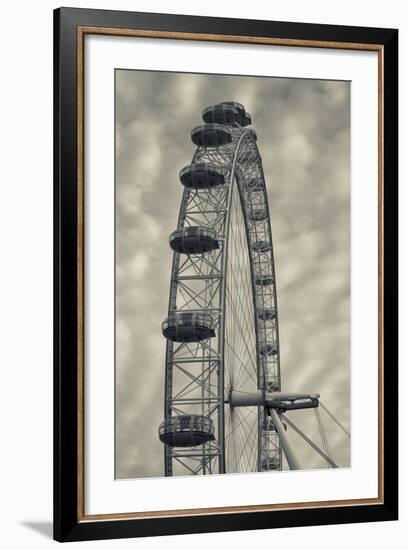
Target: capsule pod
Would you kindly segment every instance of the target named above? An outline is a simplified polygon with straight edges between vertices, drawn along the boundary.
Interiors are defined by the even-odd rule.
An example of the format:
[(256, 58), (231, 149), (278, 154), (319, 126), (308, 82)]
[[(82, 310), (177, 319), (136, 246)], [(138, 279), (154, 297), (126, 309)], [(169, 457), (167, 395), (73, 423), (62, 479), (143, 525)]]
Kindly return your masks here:
[(262, 356), (266, 356), (275, 355), (278, 353), (278, 349), (276, 345), (277, 344), (265, 343), (260, 345), (259, 351)]
[(266, 416), (263, 421), (262, 424), (262, 428), (264, 431), (275, 432), (276, 432), (276, 429), (274, 424), (269, 416)]
[(215, 123), (227, 125), (232, 125), (237, 124), (241, 126), (246, 126), (251, 124), (251, 118), (242, 105), (236, 102), (224, 102), (207, 107), (203, 112), (202, 117), (205, 123)]
[(200, 226), (191, 226), (178, 229), (171, 234), (169, 238), (169, 242), (170, 246), (174, 251), (185, 254), (200, 254), (207, 253), (219, 248), (219, 243), (216, 237), (216, 232), (214, 229)]
[(240, 115), (238, 109), (231, 103), (226, 102), (210, 106), (203, 110), (202, 117), (204, 122), (209, 123), (214, 123), (226, 125), (233, 125), (239, 121)]
[(280, 462), (278, 457), (268, 457), (263, 459), (261, 463), (261, 467), (263, 471), (278, 471), (280, 468)]
[(265, 387), (266, 391), (269, 392), (275, 392), (279, 391), (279, 385), (277, 381), (278, 380), (270, 380), (266, 382)]
[(179, 415), (168, 418), (160, 424), (158, 432), (160, 441), (172, 447), (188, 447), (201, 445), (214, 440), (214, 427), (212, 419), (210, 417), (198, 415)]
[(255, 282), (258, 286), (267, 286), (272, 284), (274, 280), (272, 275), (268, 275), (260, 275), (256, 277)]
[(246, 126), (250, 124), (251, 124), (251, 116), (245, 110), (244, 106), (240, 103), (233, 101), (229, 102), (226, 102), (226, 103), (234, 106), (238, 111), (240, 115), (240, 117), (239, 124), (242, 126)]
[(230, 131), (226, 126), (219, 124), (204, 124), (193, 129), (191, 134), (191, 138), (194, 144), (198, 146), (211, 147), (216, 147), (228, 144), (232, 141), (232, 137)]
[(198, 312), (179, 311), (171, 314), (166, 318), (162, 325), (162, 332), (165, 338), (178, 342), (198, 342), (215, 336), (214, 323), (212, 315), (204, 311)]
[(246, 150), (244, 151), (240, 154), (238, 159), (239, 163), (244, 164), (251, 164), (256, 163), (258, 159), (258, 155), (255, 150), (250, 149), (252, 150)]
[(262, 320), (274, 320), (276, 317), (276, 310), (273, 308), (263, 308), (258, 311), (258, 318)]
[[(269, 416), (266, 416), (263, 422), (262, 423), (262, 428), (264, 431), (275, 432), (276, 432), (276, 428), (272, 420)], [(283, 422), (281, 422), (283, 427), (286, 432), (287, 430), (287, 424)]]
[(225, 183), (225, 178), (223, 174), (217, 166), (209, 163), (207, 164), (200, 163), (194, 164), (185, 167), (181, 170), (179, 175), (181, 183), (185, 186), (191, 188), (202, 189), (216, 187)]
[(252, 244), (252, 247), (251, 247), (254, 252), (263, 253), (269, 252), (271, 249), (271, 244), (267, 241), (259, 241), (257, 242)]
[(262, 221), (266, 219), (268, 215), (267, 211), (264, 209), (256, 209), (249, 212), (248, 213), (248, 219), (254, 222), (257, 222)]
[(253, 192), (259, 192), (263, 191), (264, 188), (262, 182), (257, 178), (251, 178), (253, 179), (249, 180), (246, 186), (247, 191), (252, 193)]

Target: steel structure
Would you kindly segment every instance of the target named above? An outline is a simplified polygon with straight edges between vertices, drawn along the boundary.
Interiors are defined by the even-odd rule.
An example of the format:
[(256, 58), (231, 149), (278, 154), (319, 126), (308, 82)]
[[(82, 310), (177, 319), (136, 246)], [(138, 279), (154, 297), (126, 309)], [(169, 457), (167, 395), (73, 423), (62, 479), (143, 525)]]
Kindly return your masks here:
[(180, 179), (184, 187), (177, 228), (170, 236), (170, 245), (174, 252), (171, 276), (168, 316), (162, 325), (163, 335), (167, 338), (165, 376), (165, 418), (159, 429), (159, 437), (165, 445), (165, 476), (177, 475), (282, 470), (282, 445), (291, 468), (297, 468), (296, 459), (292, 462), (281, 414), (288, 409), (317, 406), (317, 396), (299, 396), (285, 400), (281, 390), (278, 313), (271, 227), (264, 175), (255, 132), (247, 127), (252, 121), (243, 106), (235, 102), (225, 102), (203, 110), (204, 124), (192, 130), (191, 138), (197, 147), (191, 164), (180, 171)]

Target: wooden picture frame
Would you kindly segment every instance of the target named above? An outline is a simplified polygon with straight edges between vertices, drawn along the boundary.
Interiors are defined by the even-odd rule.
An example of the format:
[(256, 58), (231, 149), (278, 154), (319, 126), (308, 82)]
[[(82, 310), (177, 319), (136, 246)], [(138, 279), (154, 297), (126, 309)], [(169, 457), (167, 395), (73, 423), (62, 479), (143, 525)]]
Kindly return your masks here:
[[(271, 528), (280, 527), (396, 520), (398, 507), (397, 414), (397, 226), (398, 221), (397, 194), (398, 128), (397, 123), (398, 87), (398, 31), (386, 29), (157, 14), (64, 8), (54, 11), (54, 315), (54, 538), (59, 541), (66, 541)], [(378, 497), (354, 500), (307, 502), (249, 506), (243, 502), (235, 507), (110, 514), (94, 516), (85, 514), (84, 491), (84, 310), (84, 160), (84, 37), (89, 34), (181, 40), (297, 47), (375, 51), (378, 56), (379, 77), (378, 82), (378, 155), (379, 225), (378, 229), (379, 275), (378, 304), (379, 310), (378, 393)]]

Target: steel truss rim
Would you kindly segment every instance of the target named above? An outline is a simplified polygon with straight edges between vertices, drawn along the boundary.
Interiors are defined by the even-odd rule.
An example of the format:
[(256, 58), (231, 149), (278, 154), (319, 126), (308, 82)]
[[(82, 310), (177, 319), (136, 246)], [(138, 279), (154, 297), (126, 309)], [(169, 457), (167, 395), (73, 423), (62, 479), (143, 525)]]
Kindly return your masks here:
[[(262, 296), (262, 305), (265, 312), (267, 304), (264, 298), (264, 294), (256, 288), (254, 258), (258, 258), (258, 265), (262, 264), (259, 258), (262, 253), (250, 249), (252, 243), (249, 238), (248, 229), (250, 225), (248, 218), (249, 183), (245, 179), (245, 166), (243, 171), (238, 161), (242, 145), (246, 140), (250, 142), (250, 149), (256, 153), (259, 179), (262, 183), (262, 201), (267, 211), (266, 226), (267, 239), (270, 244), (270, 271), (273, 278), (273, 302), (272, 306), (275, 310), (275, 340), (277, 344), (277, 354), (276, 358), (278, 386), (276, 390), (280, 390), (280, 371), (278, 315), (275, 272), (273, 257), (273, 245), (268, 203), (262, 164), (253, 131), (240, 128), (239, 139), (234, 145), (234, 156), (228, 186), (228, 198), (225, 243), (225, 249), (223, 253), (222, 285), (223, 289), (223, 305), (220, 312), (224, 314), (224, 320), (221, 316), (222, 342), (225, 342), (225, 310), (226, 288), (227, 282), (226, 269), (228, 257), (231, 206), (234, 190), (238, 193), (244, 219), (248, 250), (248, 254), (251, 270), (252, 296), (253, 300), (257, 361), (257, 368), (261, 369), (260, 348), (260, 326), (265, 325), (266, 321), (259, 318), (261, 307), (257, 296)], [(222, 402), (220, 406), (221, 413), (218, 414), (218, 450), (219, 472), (223, 473), (225, 469), (225, 419), (225, 407), (230, 406), (224, 402), (225, 365), (224, 360), (225, 354), (222, 343), (221, 352), (223, 359), (219, 366), (220, 374), (219, 386), (221, 386)], [(169, 348), (173, 351), (174, 347), (173, 343), (167, 342), (166, 357), (166, 381), (165, 414), (166, 418), (173, 413), (172, 390), (172, 378), (174, 363), (170, 366), (169, 357)], [(191, 189), (185, 188), (179, 212), (178, 228), (184, 227), (186, 222), (188, 201), (192, 193)], [(264, 414), (258, 412), (258, 440), (257, 444), (258, 452), (257, 470), (261, 470), (262, 448), (262, 439), (265, 435), (265, 431), (261, 425)], [(165, 475), (173, 475), (172, 461), (177, 454), (165, 446)], [(173, 281), (177, 278), (182, 260), (176, 252), (173, 257), (171, 280)], [(171, 285), (169, 301), (169, 314), (175, 310), (176, 300), (173, 286)], [(198, 147), (193, 159), (193, 164), (202, 162), (204, 148)], [(202, 458), (202, 470), (198, 473), (216, 473), (206, 471), (205, 459)], [(258, 385), (265, 390), (265, 382), (260, 382), (261, 377), (258, 372)], [(281, 467), (281, 454), (279, 446), (279, 470)], [(208, 454), (217, 448), (213, 446), (208, 448)], [(168, 401), (172, 402), (170, 410)]]

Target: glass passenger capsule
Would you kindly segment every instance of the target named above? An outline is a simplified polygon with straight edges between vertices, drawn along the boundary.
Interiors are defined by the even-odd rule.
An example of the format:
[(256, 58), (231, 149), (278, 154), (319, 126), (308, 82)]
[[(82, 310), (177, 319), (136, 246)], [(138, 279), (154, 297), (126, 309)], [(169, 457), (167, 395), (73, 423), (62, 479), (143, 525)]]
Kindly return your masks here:
[(279, 385), (277, 381), (278, 380), (270, 380), (266, 382), (265, 387), (266, 391), (271, 393), (279, 391)]
[(219, 243), (216, 237), (216, 232), (214, 229), (200, 226), (191, 226), (178, 229), (171, 234), (169, 238), (169, 242), (170, 246), (174, 251), (185, 254), (200, 254), (207, 253), (219, 248)]
[(158, 430), (159, 438), (163, 443), (172, 447), (188, 447), (201, 445), (214, 440), (214, 426), (211, 417), (191, 414), (193, 415), (181, 415), (170, 417), (161, 423)]
[(266, 209), (255, 209), (248, 212), (248, 219), (254, 222), (257, 222), (265, 220), (268, 216), (268, 213)]
[(264, 343), (260, 345), (259, 351), (262, 356), (266, 356), (275, 355), (278, 353), (278, 349), (276, 345), (277, 344), (266, 343)]
[(239, 103), (230, 101), (232, 102), (224, 102), (207, 107), (203, 112), (202, 117), (205, 123), (216, 123), (230, 125), (238, 124), (241, 126), (246, 126), (251, 124), (251, 117), (245, 110), (243, 106)]
[(216, 147), (228, 144), (232, 141), (232, 137), (230, 131), (227, 126), (219, 124), (204, 124), (193, 129), (191, 133), (191, 138), (194, 144), (198, 146), (211, 147)]
[(267, 457), (262, 460), (261, 467), (263, 471), (278, 471), (280, 468), (280, 462), (278, 457)]
[(266, 274), (268, 275), (260, 275), (255, 278), (255, 283), (259, 286), (264, 286), (271, 285), (273, 282), (273, 276), (270, 274)]
[(162, 332), (165, 338), (178, 342), (198, 342), (215, 336), (214, 323), (212, 315), (203, 311), (199, 312), (179, 311), (170, 314), (162, 324)]
[(255, 151), (251, 149), (252, 150), (244, 150), (239, 156), (239, 163), (244, 164), (251, 164), (256, 163), (258, 159), (258, 155)]
[(276, 312), (275, 308), (264, 308), (259, 310), (257, 314), (259, 319), (264, 320), (272, 320), (276, 318)]
[(247, 191), (251, 192), (259, 192), (263, 191), (264, 188), (262, 182), (257, 178), (253, 178), (247, 183), (246, 187)]
[(256, 252), (263, 253), (269, 252), (271, 249), (271, 245), (269, 241), (259, 241), (252, 244), (252, 250)]
[(181, 170), (179, 175), (181, 183), (185, 186), (191, 188), (202, 189), (214, 187), (225, 184), (225, 178), (223, 174), (217, 166), (213, 164), (198, 163), (186, 166)]

